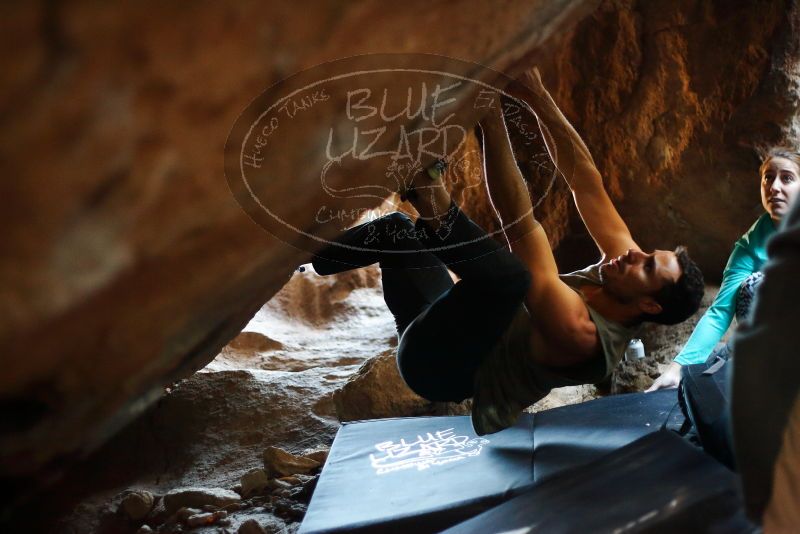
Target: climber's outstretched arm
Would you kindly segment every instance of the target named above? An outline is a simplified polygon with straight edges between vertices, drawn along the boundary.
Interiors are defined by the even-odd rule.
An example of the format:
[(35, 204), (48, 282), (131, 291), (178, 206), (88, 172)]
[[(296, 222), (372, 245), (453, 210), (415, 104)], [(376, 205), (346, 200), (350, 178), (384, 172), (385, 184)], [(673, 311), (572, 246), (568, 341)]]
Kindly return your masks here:
[(485, 171), (490, 198), (503, 224), (512, 251), (523, 263), (531, 273), (531, 284), (525, 299), (525, 304), (535, 321), (534, 330), (537, 336), (564, 349), (559, 353), (564, 355), (561, 361), (549, 362), (553, 365), (566, 365), (580, 361), (594, 354), (597, 348), (596, 330), (580, 297), (559, 278), (557, 266), (545, 231), (533, 216), (532, 205), (528, 191), (516, 162), (498, 102), (480, 122), (484, 135)]
[(548, 151), (557, 168), (569, 185), (581, 217), (605, 259), (623, 254), (629, 249), (640, 250), (628, 228), (613, 204), (604, 187), (603, 180), (585, 143), (560, 110), (542, 82), (537, 69), (533, 69), (520, 78), (521, 86), (508, 90), (513, 96), (522, 100), (530, 106), (538, 119)]

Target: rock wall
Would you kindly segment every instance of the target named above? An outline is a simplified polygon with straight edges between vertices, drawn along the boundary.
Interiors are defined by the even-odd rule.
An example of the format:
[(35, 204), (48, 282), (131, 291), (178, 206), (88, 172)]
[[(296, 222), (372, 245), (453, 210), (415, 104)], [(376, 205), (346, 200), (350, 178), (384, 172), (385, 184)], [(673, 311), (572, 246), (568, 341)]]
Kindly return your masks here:
[[(231, 196), (223, 172), (223, 146), (233, 123), (249, 101), (270, 85), (295, 72), (333, 59), (373, 52), (427, 52), (462, 58), (502, 70), (519, 69), (517, 62), (549, 36), (589, 12), (594, 3), (582, 0), (488, 3), (478, 1), (387, 3), (375, 0), (355, 4), (330, 0), (308, 0), (298, 3), (252, 1), (234, 4), (145, 2), (123, 5), (53, 2), (7, 3), (0, 8), (4, 27), (0, 60), (0, 156), (6, 168), (0, 187), (4, 239), (0, 240), (0, 343), (4, 372), (0, 377), (0, 473), (25, 483), (45, 465), (52, 469), (95, 447), (163, 394), (163, 386), (204, 366), (285, 282), (294, 267), (307, 260), (308, 254), (272, 239), (248, 219)], [(289, 169), (302, 169), (314, 139), (298, 134), (283, 161)], [(282, 203), (302, 209), (303, 176), (286, 176), (282, 182)]]
[[(788, 143), (800, 146), (800, 42), (797, 38), (800, 16), (796, 2), (781, 1), (761, 3), (688, 0), (607, 0), (570, 32), (558, 35), (536, 52), (530, 60), (541, 65), (546, 86), (553, 89), (555, 99), (585, 139), (605, 179), (606, 186), (640, 244), (646, 248), (671, 248), (684, 242), (707, 275), (707, 280), (717, 283), (733, 243), (763, 211), (759, 198), (758, 150), (768, 145)], [(583, 232), (573, 216), (572, 233)]]

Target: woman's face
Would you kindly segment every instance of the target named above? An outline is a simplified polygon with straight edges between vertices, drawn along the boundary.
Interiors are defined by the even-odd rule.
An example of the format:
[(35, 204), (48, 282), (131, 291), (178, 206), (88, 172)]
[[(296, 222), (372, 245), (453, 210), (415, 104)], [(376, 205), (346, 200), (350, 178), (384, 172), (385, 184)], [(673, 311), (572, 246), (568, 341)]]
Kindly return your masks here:
[(764, 164), (761, 179), (761, 191), (762, 205), (776, 223), (785, 215), (789, 207), (796, 198), (800, 190), (800, 168), (791, 160), (781, 157), (772, 157)]

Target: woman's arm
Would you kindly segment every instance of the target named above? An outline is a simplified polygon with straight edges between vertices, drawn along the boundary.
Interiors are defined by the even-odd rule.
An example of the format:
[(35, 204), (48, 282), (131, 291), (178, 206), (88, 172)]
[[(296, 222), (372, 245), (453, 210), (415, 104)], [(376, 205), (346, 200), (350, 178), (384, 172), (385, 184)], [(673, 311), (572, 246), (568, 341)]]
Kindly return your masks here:
[(699, 321), (684, 347), (669, 367), (656, 380), (647, 391), (676, 387), (680, 381), (680, 372), (683, 365), (701, 363), (706, 360), (715, 346), (722, 338), (729, 327), (735, 314), (736, 297), (741, 283), (761, 266), (757, 252), (746, 238), (747, 234), (738, 240), (724, 270), (722, 284), (712, 304)]
[(753, 225), (736, 243), (724, 270), (721, 287), (711, 306), (706, 312), (682, 351), (674, 360), (680, 364), (700, 363), (705, 360), (727, 330), (735, 314), (737, 297), (740, 286), (748, 276), (760, 269), (767, 258), (766, 243), (775, 232), (774, 224), (767, 215), (763, 215)]
[(731, 273), (725, 277), (719, 291), (712, 304), (699, 321), (687, 342), (674, 361), (681, 365), (701, 363), (707, 359), (711, 352), (727, 331), (735, 314), (735, 301), (739, 286), (752, 272), (744, 271)]

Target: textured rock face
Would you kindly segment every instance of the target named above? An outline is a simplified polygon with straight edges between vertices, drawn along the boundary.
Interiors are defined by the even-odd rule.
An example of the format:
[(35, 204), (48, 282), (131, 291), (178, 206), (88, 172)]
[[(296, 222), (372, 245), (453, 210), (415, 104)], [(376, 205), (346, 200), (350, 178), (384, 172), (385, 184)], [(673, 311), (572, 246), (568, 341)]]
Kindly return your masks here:
[(734, 240), (748, 228), (760, 213), (757, 147), (788, 142), (797, 146), (800, 139), (798, 108), (800, 104), (800, 40), (796, 39), (800, 17), (795, 3), (781, 1), (764, 3), (654, 0), (645, 2), (603, 1), (598, 9), (569, 32), (557, 36), (531, 59), (542, 66), (545, 84), (554, 89), (554, 98), (583, 135), (624, 218), (644, 248), (670, 248), (685, 242), (711, 281), (718, 281)]
[[(591, 1), (510, 2), (501, 9), (480, 1), (389, 3), (374, 0), (356, 5), (320, 0), (300, 4), (249, 2), (237, 6), (145, 3), (121, 7), (94, 4), (20, 3), (3, 6), (3, 40), (0, 126), (5, 176), (0, 186), (4, 238), (0, 244), (0, 351), (6, 360), (0, 382), (0, 407), (5, 424), (0, 443), (0, 473), (23, 476), (93, 448), (159, 397), (164, 385), (205, 365), (285, 282), (293, 266), (304, 262), (308, 254), (276, 242), (254, 225), (237, 206), (224, 180), (222, 147), (235, 118), (256, 95), (285, 76), (328, 60), (371, 52), (429, 52), (480, 62), (500, 70), (508, 69), (555, 31), (589, 11)], [(302, 169), (313, 139), (299, 135), (283, 160), (289, 169)], [(287, 176), (282, 201), (302, 209), (302, 177)]]
[(404, 416), (405, 417), (421, 415), (442, 414), (454, 415), (459, 414), (469, 414), (470, 403), (433, 403), (414, 393), (401, 378), (396, 361), (396, 351), (392, 348), (366, 361), (333, 396), (337, 416), (340, 422)]

